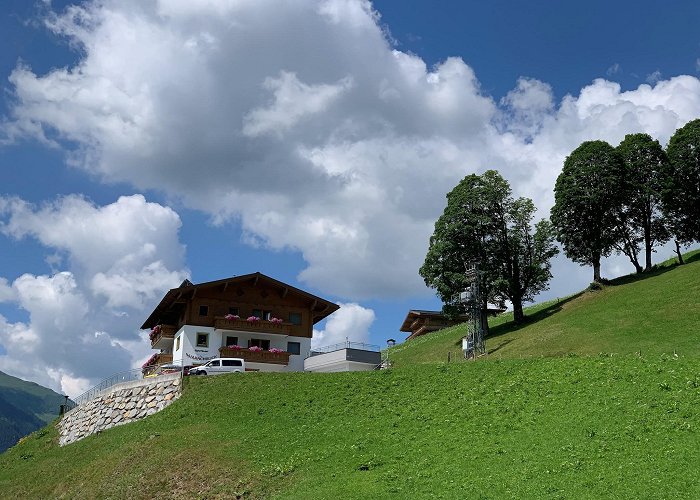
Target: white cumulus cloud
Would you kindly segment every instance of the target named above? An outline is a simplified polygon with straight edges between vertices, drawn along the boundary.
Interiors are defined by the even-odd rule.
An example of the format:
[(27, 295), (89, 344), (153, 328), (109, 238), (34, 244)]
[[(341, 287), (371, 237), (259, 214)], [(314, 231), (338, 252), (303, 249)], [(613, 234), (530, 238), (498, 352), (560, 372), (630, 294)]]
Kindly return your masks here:
[(373, 310), (362, 306), (356, 303), (340, 303), (341, 308), (327, 319), (324, 330), (313, 330), (312, 347), (319, 347), (347, 342), (354, 342), (367, 343), (369, 339), (369, 331), (371, 326), (375, 319), (375, 314)]
[(12, 238), (33, 237), (51, 252), (66, 258), (52, 258), (53, 265), (60, 266), (64, 260), (69, 268), (46, 275), (23, 274), (10, 285), (0, 277), (0, 295), (11, 299), (28, 317), (28, 321), (11, 322), (0, 316), (0, 343), (6, 352), (0, 356), (0, 369), (68, 393), (74, 396), (99, 379), (138, 365), (151, 349), (137, 327), (166, 290), (178, 285), (189, 274), (183, 265), (184, 249), (177, 239), (181, 220), (171, 209), (146, 201), (142, 196), (122, 197), (110, 205), (96, 206), (82, 197), (68, 196), (38, 207), (17, 198), (0, 198), (0, 233)]
[[(351, 300), (428, 294), (418, 274), (435, 220), (444, 208), (445, 194), (465, 175), (494, 167), (504, 173), (516, 195), (532, 197), (545, 216), (553, 201), (552, 187), (566, 156), (583, 140), (604, 139), (616, 145), (627, 133), (646, 132), (664, 142), (687, 121), (700, 115), (700, 81), (693, 76), (653, 77), (653, 84), (625, 91), (616, 83), (599, 79), (557, 102), (549, 84), (523, 76), (501, 100), (484, 93), (473, 69), (461, 58), (449, 57), (431, 68), (418, 56), (394, 48), (370, 3), (362, 0), (230, 1), (100, 0), (83, 3), (49, 18), (47, 28), (67, 39), (80, 51), (77, 64), (36, 75), (28, 65), (20, 65), (9, 75), (15, 100), (3, 130), (6, 141), (29, 136), (66, 147), (68, 162), (108, 181), (122, 181), (141, 189), (157, 189), (211, 215), (217, 223), (240, 222), (246, 239), (271, 248), (299, 250), (307, 263), (299, 278), (318, 290)], [(92, 284), (105, 297), (122, 286), (105, 268)], [(149, 295), (139, 285), (134, 287), (136, 296)], [(144, 246), (134, 256), (149, 254)], [(555, 281), (553, 287), (572, 287)]]

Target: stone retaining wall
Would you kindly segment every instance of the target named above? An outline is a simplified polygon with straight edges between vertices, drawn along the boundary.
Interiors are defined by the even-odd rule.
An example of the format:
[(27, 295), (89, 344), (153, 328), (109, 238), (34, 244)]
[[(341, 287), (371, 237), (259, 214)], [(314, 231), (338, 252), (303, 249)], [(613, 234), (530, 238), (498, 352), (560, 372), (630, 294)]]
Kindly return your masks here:
[(115, 385), (86, 403), (66, 413), (57, 426), (59, 430), (59, 442), (61, 446), (77, 441), (91, 434), (146, 417), (163, 409), (177, 399), (181, 392), (181, 383), (180, 374), (171, 374), (152, 379), (147, 379)]

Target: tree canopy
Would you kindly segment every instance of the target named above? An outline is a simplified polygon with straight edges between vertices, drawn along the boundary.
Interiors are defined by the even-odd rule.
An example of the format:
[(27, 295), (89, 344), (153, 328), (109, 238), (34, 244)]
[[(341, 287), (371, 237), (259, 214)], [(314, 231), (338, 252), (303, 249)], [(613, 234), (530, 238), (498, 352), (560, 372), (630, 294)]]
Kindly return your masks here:
[(642, 269), (636, 258), (639, 243), (643, 243), (645, 252), (645, 271), (651, 270), (653, 247), (667, 242), (670, 236), (661, 209), (661, 199), (668, 168), (668, 159), (661, 145), (647, 134), (628, 134), (617, 148), (625, 167), (624, 196), (620, 229), (621, 238), (617, 245), (626, 245), (627, 253), (639, 273)]
[(694, 241), (700, 241), (700, 119), (689, 122), (676, 131), (670, 140), (667, 150), (669, 160), (665, 185), (663, 191), (663, 205), (669, 228), (676, 241), (677, 251), (680, 255), (679, 244), (688, 244)]
[(447, 205), (441, 217), (437, 220), (425, 261), (419, 272), (427, 285), (435, 289), (445, 305), (444, 310), (449, 313), (464, 312), (458, 300), (458, 293), (466, 289), (465, 270), (473, 264), (478, 264), (480, 272), (480, 285), (483, 296), (482, 309), (486, 309), (488, 301), (501, 304), (507, 300), (513, 304), (515, 321), (524, 321), (522, 303), (533, 299), (536, 294), (546, 289), (551, 276), (549, 259), (557, 253), (552, 228), (548, 221), (541, 221), (532, 227), (535, 209), (531, 200), (524, 198), (512, 199), (509, 183), (497, 171), (489, 170), (480, 176), (473, 174), (464, 178), (447, 196)]
[(551, 211), (551, 219), (557, 235), (567, 257), (582, 265), (592, 265), (594, 270), (594, 281), (600, 281), (600, 258), (610, 255), (619, 239), (616, 229), (620, 215), (623, 201), (625, 167), (617, 151), (605, 141), (588, 141), (583, 143), (566, 158), (561, 174), (558, 176), (555, 187), (555, 203)]

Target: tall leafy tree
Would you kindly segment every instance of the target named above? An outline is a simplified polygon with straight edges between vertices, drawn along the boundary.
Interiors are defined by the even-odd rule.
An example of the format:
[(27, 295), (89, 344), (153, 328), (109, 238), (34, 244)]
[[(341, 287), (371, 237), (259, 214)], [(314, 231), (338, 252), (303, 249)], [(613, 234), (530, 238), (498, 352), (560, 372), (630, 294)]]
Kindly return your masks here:
[(453, 315), (466, 312), (458, 299), (459, 293), (467, 288), (466, 271), (472, 264), (479, 262), (480, 267), (480, 287), (483, 298), (482, 308), (486, 309), (488, 301), (494, 300), (492, 273), (494, 268), (490, 251), (491, 239), (491, 219), (489, 214), (494, 202), (488, 203), (491, 207), (487, 208), (486, 199), (497, 190), (493, 186), (489, 186), (487, 180), (477, 175), (473, 174), (462, 179), (456, 187), (447, 194), (447, 205), (443, 213), (436, 222), (434, 232), (430, 239), (429, 249), (424, 262), (419, 272), (429, 287), (434, 288), (444, 304), (443, 309), (446, 314)]
[(617, 149), (626, 168), (625, 177), (625, 196), (620, 223), (621, 242), (626, 245), (633, 257), (630, 257), (638, 272), (642, 270), (636, 259), (636, 243), (643, 243), (645, 256), (645, 271), (651, 270), (653, 248), (666, 242), (670, 237), (662, 212), (661, 205), (664, 180), (668, 170), (668, 159), (661, 145), (647, 134), (627, 134)]
[(669, 160), (663, 193), (663, 205), (667, 218), (669, 228), (675, 241), (679, 262), (683, 262), (679, 246), (700, 240), (700, 119), (689, 122), (676, 131), (670, 140), (667, 150)]
[(507, 300), (512, 301), (516, 321), (524, 321), (522, 304), (546, 288), (551, 275), (549, 260), (557, 251), (551, 226), (545, 221), (538, 223), (533, 230), (532, 224), (535, 208), (531, 200), (522, 198), (516, 200), (512, 199), (510, 186), (496, 171), (490, 170), (481, 176), (471, 175), (464, 178), (447, 196), (447, 207), (436, 223), (424, 264), (419, 271), (428, 286), (435, 288), (445, 305), (444, 310), (451, 313), (463, 311), (457, 295), (466, 288), (465, 270), (472, 264), (477, 263), (480, 271), (480, 286), (483, 293), (482, 309), (486, 310), (487, 302), (502, 303)]
[(605, 141), (588, 141), (583, 143), (566, 158), (561, 174), (558, 176), (555, 187), (555, 203), (551, 211), (551, 219), (559, 241), (562, 245), (566, 256), (581, 265), (591, 265), (593, 269), (594, 281), (601, 281), (600, 266), (601, 258), (607, 256), (612, 252), (619, 237), (615, 230), (617, 226), (622, 204), (624, 176), (624, 165), (617, 151)]
[(523, 302), (531, 302), (537, 294), (548, 289), (548, 283), (551, 278), (551, 260), (558, 252), (555, 242), (555, 234), (551, 223), (545, 219), (541, 220), (533, 227), (532, 223), (536, 209), (532, 201), (527, 198), (520, 198), (513, 201), (510, 205), (506, 224), (501, 227), (502, 240), (499, 248), (502, 255), (500, 259), (505, 265), (503, 276), (496, 286), (497, 295), (512, 302), (514, 313), (515, 322), (524, 321)]

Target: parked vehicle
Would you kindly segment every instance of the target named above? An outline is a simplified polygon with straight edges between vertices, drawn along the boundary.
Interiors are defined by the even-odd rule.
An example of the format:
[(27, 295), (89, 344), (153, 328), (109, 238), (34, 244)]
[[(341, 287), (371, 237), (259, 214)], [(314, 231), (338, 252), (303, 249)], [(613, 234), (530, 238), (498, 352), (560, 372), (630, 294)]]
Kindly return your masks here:
[(196, 367), (192, 367), (189, 371), (189, 375), (211, 375), (236, 372), (234, 373), (241, 373), (245, 372), (245, 361), (240, 358), (215, 358), (202, 365)]

